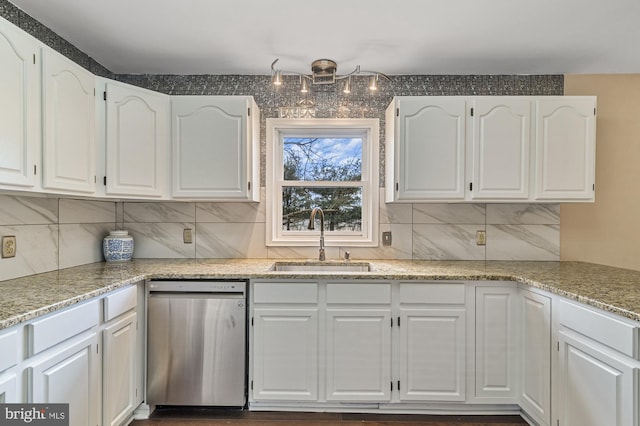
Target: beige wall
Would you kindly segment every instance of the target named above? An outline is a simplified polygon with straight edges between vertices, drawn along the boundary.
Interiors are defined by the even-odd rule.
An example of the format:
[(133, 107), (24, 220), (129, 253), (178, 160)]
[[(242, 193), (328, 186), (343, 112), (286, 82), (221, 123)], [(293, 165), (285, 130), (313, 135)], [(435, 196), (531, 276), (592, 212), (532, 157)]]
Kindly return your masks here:
[(562, 204), (561, 209), (561, 260), (576, 260), (640, 270), (640, 74), (620, 74), (616, 75), (565, 75), (565, 95), (597, 95), (596, 203), (591, 204)]

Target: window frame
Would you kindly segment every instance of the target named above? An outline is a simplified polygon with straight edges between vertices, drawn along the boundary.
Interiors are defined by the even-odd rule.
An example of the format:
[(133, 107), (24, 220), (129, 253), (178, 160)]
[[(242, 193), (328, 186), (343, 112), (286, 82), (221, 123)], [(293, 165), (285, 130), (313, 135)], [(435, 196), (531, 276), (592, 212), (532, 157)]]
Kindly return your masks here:
[(282, 188), (292, 185), (283, 179), (283, 136), (315, 137), (320, 136), (351, 137), (355, 134), (362, 135), (362, 181), (335, 181), (328, 185), (324, 182), (307, 181), (305, 186), (323, 186), (347, 187), (358, 186), (362, 188), (362, 229), (359, 233), (334, 231), (325, 231), (325, 246), (345, 246), (378, 247), (379, 191), (379, 119), (298, 119), (268, 118), (266, 124), (266, 246), (317, 246), (319, 238), (319, 227), (312, 231), (287, 231), (282, 231)]

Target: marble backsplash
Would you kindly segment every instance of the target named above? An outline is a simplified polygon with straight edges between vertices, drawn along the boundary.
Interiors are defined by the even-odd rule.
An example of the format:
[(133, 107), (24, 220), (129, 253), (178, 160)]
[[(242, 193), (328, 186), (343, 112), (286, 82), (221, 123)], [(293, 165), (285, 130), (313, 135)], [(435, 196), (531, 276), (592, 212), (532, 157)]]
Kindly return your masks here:
[[(0, 195), (0, 235), (14, 235), (18, 238), (16, 258), (0, 259), (0, 281), (104, 260), (100, 244), (111, 229), (124, 228), (135, 238), (135, 258), (316, 258), (318, 247), (266, 247), (265, 242), (266, 223), (265, 203), (153, 202), (121, 202)], [(392, 231), (393, 245), (367, 248), (359, 247), (327, 247), (327, 259), (341, 259), (347, 249), (354, 259), (483, 260), (559, 260), (560, 229), (559, 204), (388, 204), (380, 202), (380, 232)], [(475, 236), (478, 230), (486, 230), (486, 246), (476, 246)], [(186, 227), (193, 231), (193, 244), (183, 244), (183, 231)], [(261, 199), (265, 199), (263, 187)]]

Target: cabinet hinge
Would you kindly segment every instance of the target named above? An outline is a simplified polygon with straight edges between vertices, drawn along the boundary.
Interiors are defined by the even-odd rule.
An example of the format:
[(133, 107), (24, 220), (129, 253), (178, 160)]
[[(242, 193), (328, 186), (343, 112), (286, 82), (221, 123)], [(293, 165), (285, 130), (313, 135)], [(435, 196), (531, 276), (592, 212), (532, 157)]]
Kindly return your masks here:
[(252, 379), (250, 385), (251, 390), (253, 390), (254, 386), (254, 383)]
[(393, 318), (390, 318), (390, 325), (392, 329), (393, 326)]
[(97, 176), (94, 175), (94, 183), (97, 183)]
[(559, 352), (560, 347), (559, 340), (557, 343), (557, 351)]
[(251, 108), (248, 108), (248, 116), (252, 115), (251, 114)]
[(595, 184), (592, 185), (592, 190), (595, 191)]
[(33, 170), (33, 174), (36, 175), (37, 173), (37, 165), (34, 164)]
[(248, 189), (250, 192), (251, 188), (251, 183), (249, 180), (248, 185)]
[(395, 187), (396, 191), (399, 191), (399, 184), (400, 183), (396, 182)]
[(596, 116), (596, 109), (594, 106), (594, 116)]
[(397, 317), (397, 326), (400, 327), (400, 317)]
[(251, 321), (251, 326), (254, 326), (254, 319), (252, 316)]
[(473, 118), (474, 114), (474, 110), (473, 106), (470, 110), (470, 114)]
[(107, 184), (107, 178), (105, 175), (103, 178), (103, 185), (106, 186)]
[(557, 420), (557, 426), (559, 426), (560, 425), (559, 420), (558, 418)]
[(390, 390), (393, 391), (393, 382), (390, 382)]
[(398, 380), (397, 383), (397, 390), (400, 391), (400, 380)]
[(399, 108), (397, 108), (396, 111), (396, 116), (399, 117)]
[(36, 62), (36, 55), (34, 52), (33, 57), (33, 63), (35, 66)]
[(96, 344), (96, 353), (99, 354), (99, 344)]
[(107, 93), (105, 90), (103, 93), (103, 100), (106, 101), (107, 99)]
[(471, 181), (469, 184), (469, 190), (472, 191), (473, 185)]

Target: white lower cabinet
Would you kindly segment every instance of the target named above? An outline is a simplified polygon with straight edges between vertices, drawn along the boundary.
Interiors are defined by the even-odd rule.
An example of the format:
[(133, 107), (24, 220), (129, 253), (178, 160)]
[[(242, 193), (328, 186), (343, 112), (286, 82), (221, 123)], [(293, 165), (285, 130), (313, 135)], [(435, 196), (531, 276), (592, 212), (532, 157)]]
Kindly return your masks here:
[(327, 382), (326, 398), (330, 401), (373, 401), (384, 402), (390, 400), (391, 390), (391, 310), (375, 308), (345, 309), (337, 309), (329, 308), (327, 312), (326, 334)]
[(466, 395), (465, 385), (466, 343), (465, 284), (452, 282), (447, 284), (435, 283), (400, 283), (398, 296), (400, 305), (397, 321), (399, 336), (395, 355), (398, 372), (397, 386), (400, 401), (465, 401)]
[(638, 373), (640, 366), (637, 362), (616, 354), (612, 351), (605, 350), (598, 345), (570, 332), (559, 330), (559, 364), (557, 417), (561, 426), (599, 426), (603, 425), (620, 426), (634, 426), (638, 424)]
[(103, 426), (117, 426), (123, 424), (125, 420), (130, 418), (135, 407), (136, 389), (136, 361), (137, 349), (136, 344), (137, 332), (136, 327), (137, 315), (134, 311), (107, 324), (103, 332), (103, 422)]
[(0, 375), (0, 403), (16, 403), (21, 402), (18, 397), (18, 385), (16, 373), (13, 371), (8, 371)]
[(553, 406), (555, 423), (564, 426), (598, 426), (602, 425), (621, 426), (638, 426), (640, 356), (638, 344), (640, 335), (640, 324), (568, 300), (559, 300), (554, 306), (554, 330), (557, 341), (557, 355), (554, 359), (554, 397)]
[(71, 343), (61, 344), (42, 354), (38, 360), (28, 369), (29, 385), (31, 392), (30, 403), (69, 403), (69, 421), (71, 426), (100, 425), (101, 394), (100, 389), (100, 368), (101, 360), (98, 348), (98, 333), (90, 332), (85, 337)]
[(519, 404), (528, 415), (541, 425), (549, 425), (551, 416), (551, 298), (524, 289), (520, 289), (520, 309), (521, 321), (520, 334), (521, 338), (520, 355), (521, 371), (520, 378), (521, 382)]
[(255, 400), (317, 401), (318, 395), (318, 308), (272, 308), (255, 308), (253, 315), (253, 370), (252, 395)]
[(476, 330), (475, 365), (475, 402), (480, 402), (504, 404), (515, 404), (517, 400), (517, 356), (518, 352), (516, 302), (518, 288), (512, 285), (486, 287), (482, 286), (476, 287), (476, 306), (475, 326)]

